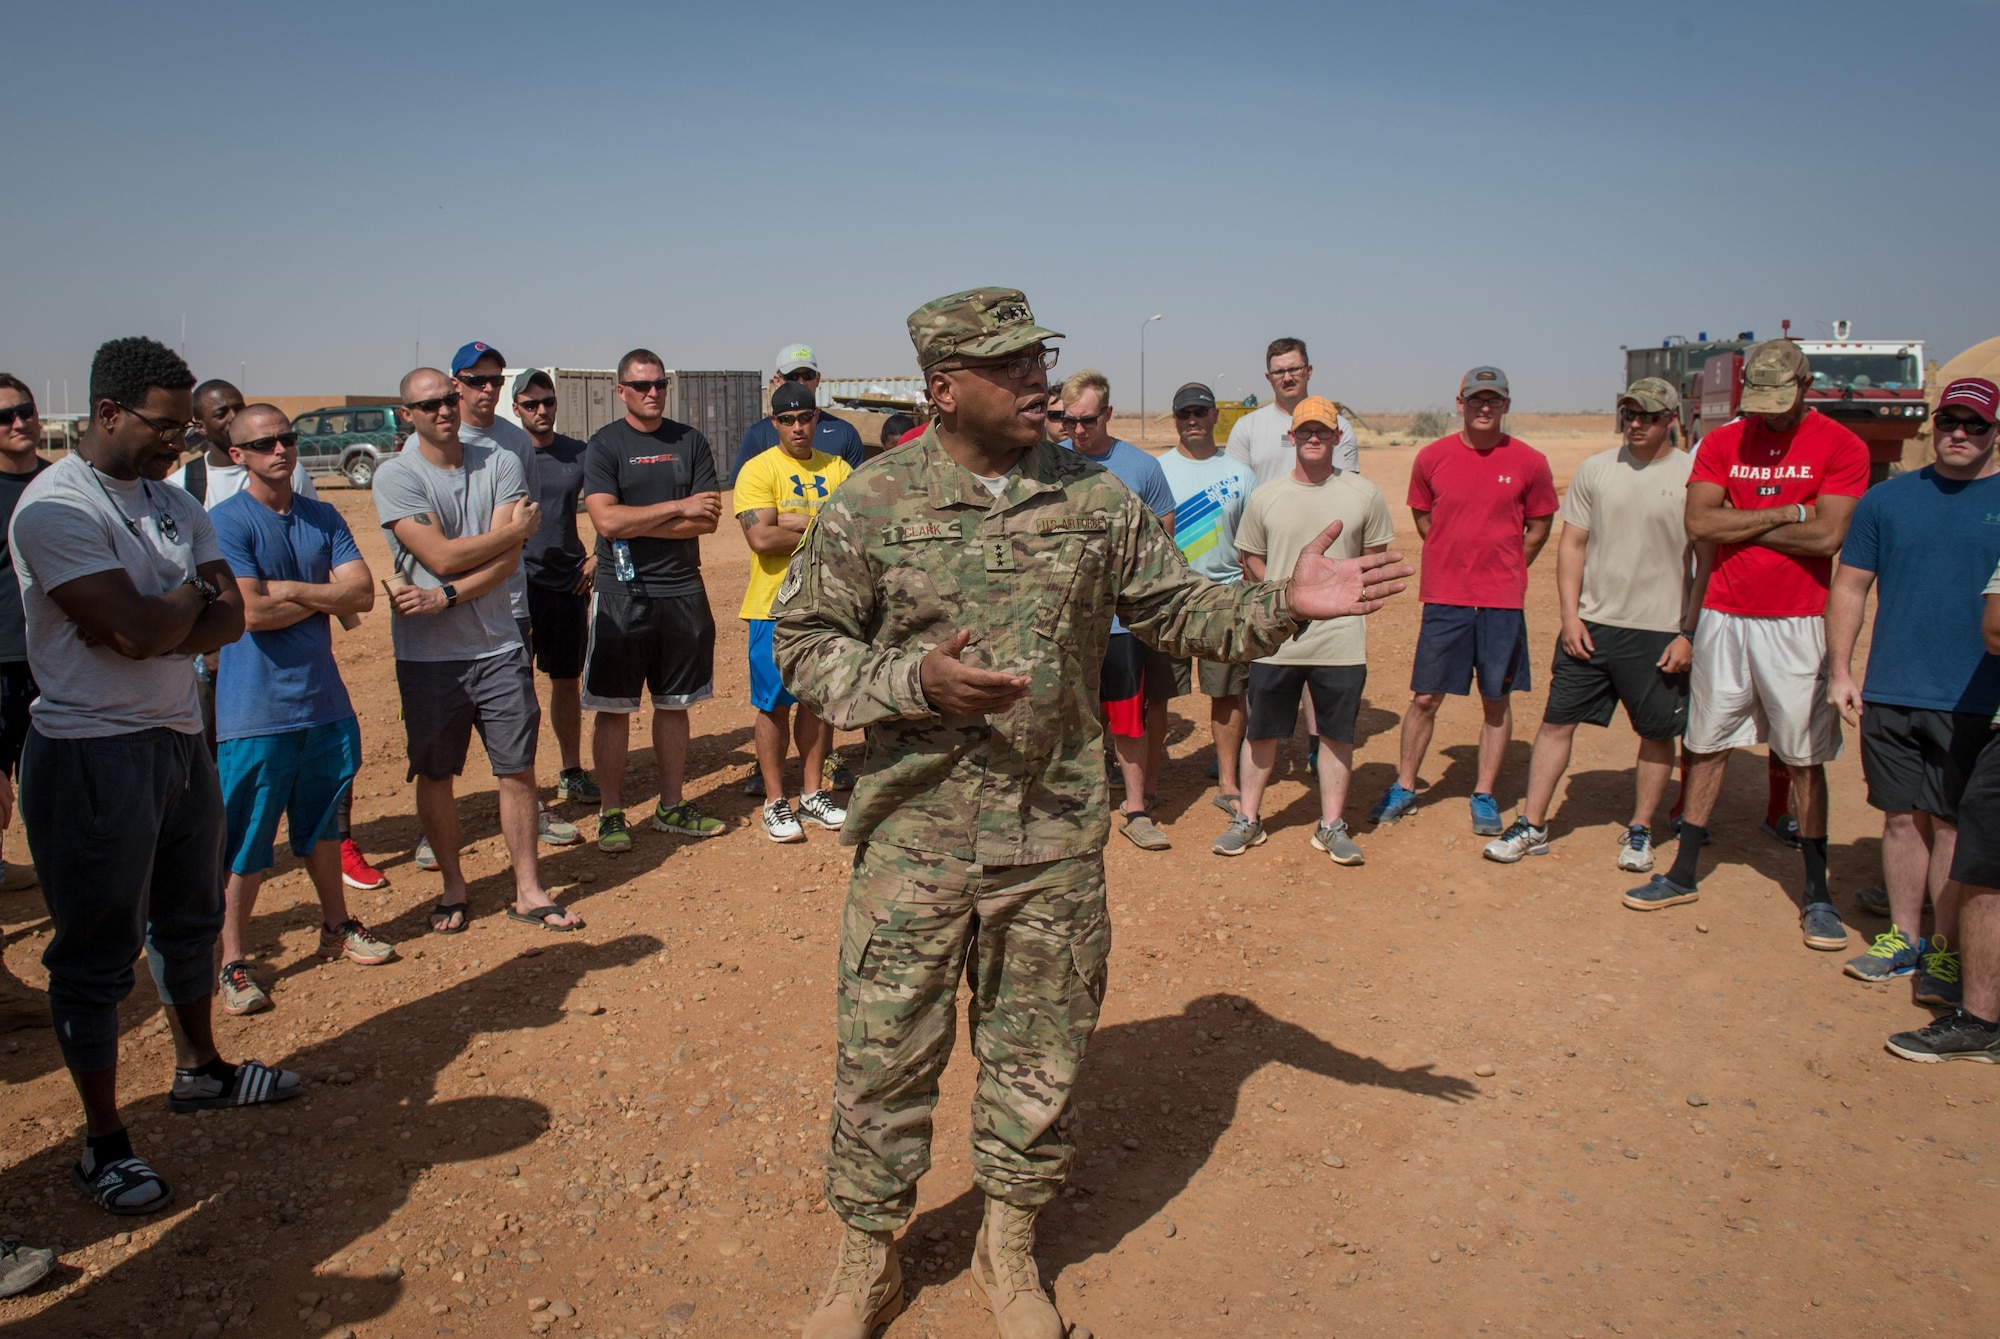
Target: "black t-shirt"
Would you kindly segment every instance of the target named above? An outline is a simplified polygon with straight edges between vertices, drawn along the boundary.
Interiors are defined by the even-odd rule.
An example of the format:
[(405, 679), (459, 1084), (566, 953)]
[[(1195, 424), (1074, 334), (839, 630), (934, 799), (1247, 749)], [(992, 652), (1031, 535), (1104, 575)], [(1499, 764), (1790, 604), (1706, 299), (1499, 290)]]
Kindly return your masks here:
[(0, 663), (24, 662), (28, 659), (26, 643), (24, 613), (8, 535), (11, 519), (25, 488), (51, 463), (37, 456), (34, 471), (21, 474), (0, 472)]
[[(599, 430), (589, 441), (585, 459), (584, 495), (606, 494), (625, 506), (645, 507), (719, 489), (712, 453), (704, 435), (693, 427), (666, 419), (651, 433), (640, 432), (622, 417)], [(626, 584), (618, 581), (611, 541), (599, 535), (596, 546), (598, 586), (621, 585), (632, 592), (652, 596), (678, 596), (703, 592), (698, 539), (633, 538), (629, 542), (637, 579)]]
[(586, 442), (558, 433), (547, 448), (536, 447), (535, 497), (542, 511), (539, 528), (523, 547), (523, 561), (529, 583), (546, 588), (568, 590), (575, 586), (586, 555), (577, 529), (576, 512), (584, 484)]

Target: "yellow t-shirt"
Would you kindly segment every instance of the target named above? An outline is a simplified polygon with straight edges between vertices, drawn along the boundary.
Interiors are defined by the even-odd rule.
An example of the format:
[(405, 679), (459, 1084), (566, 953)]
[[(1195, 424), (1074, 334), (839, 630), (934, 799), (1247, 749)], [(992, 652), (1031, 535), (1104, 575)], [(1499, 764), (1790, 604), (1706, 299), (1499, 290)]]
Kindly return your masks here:
[[(738, 474), (734, 487), (734, 511), (738, 515), (754, 510), (767, 509), (813, 516), (852, 470), (844, 459), (816, 450), (804, 461), (792, 457), (780, 446), (773, 446), (747, 463)], [(750, 579), (739, 614), (742, 619), (767, 620), (790, 561), (790, 553), (765, 554), (753, 552)]]

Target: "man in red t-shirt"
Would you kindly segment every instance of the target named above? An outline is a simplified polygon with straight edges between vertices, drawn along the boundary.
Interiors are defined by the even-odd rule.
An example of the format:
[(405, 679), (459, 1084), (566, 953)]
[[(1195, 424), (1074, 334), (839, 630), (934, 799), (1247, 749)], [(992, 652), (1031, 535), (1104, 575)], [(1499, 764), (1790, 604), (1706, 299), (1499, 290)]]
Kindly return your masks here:
[(1651, 910), (1696, 900), (1698, 856), (1731, 749), (1764, 742), (1789, 770), (1806, 874), (1801, 925), (1807, 946), (1833, 952), (1847, 948), (1846, 932), (1826, 888), (1826, 764), (1842, 747), (1839, 716), (1828, 700), (1824, 616), (1832, 563), (1869, 476), (1869, 452), (1858, 436), (1804, 404), (1812, 373), (1799, 345), (1782, 338), (1752, 347), (1745, 361), (1742, 417), (1705, 436), (1687, 482), (1686, 528), (1690, 541), (1714, 547), (1714, 568), (1693, 641), (1690, 713), (1685, 741), (1690, 760), (1680, 842), (1674, 868), (1624, 895), (1627, 907)]
[(1375, 824), (1394, 822), (1414, 807), (1417, 774), (1431, 741), (1436, 714), (1446, 695), (1467, 695), (1476, 673), (1484, 714), (1471, 809), (1473, 833), (1497, 837), (1504, 829), (1493, 791), (1512, 733), (1510, 694), (1531, 688), (1524, 612), (1527, 570), (1547, 541), (1559, 503), (1546, 456), (1502, 430), (1511, 395), (1504, 372), (1484, 365), (1465, 374), (1458, 397), (1463, 431), (1429, 444), (1414, 458), (1407, 500), (1424, 543), (1420, 585), (1423, 614), (1412, 676), (1412, 703), (1402, 723), (1400, 773), (1370, 813)]

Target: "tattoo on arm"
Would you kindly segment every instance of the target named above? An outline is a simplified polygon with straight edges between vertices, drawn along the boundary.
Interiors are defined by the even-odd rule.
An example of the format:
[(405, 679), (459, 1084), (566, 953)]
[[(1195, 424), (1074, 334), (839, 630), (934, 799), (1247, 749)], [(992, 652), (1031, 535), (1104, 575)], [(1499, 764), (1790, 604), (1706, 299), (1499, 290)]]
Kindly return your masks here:
[(770, 525), (777, 523), (777, 511), (773, 507), (747, 510), (739, 514), (738, 519), (743, 529), (747, 532), (759, 524)]
[(432, 517), (427, 513), (418, 513), (409, 518), (421, 525), (427, 526), (431, 526), (433, 523)]

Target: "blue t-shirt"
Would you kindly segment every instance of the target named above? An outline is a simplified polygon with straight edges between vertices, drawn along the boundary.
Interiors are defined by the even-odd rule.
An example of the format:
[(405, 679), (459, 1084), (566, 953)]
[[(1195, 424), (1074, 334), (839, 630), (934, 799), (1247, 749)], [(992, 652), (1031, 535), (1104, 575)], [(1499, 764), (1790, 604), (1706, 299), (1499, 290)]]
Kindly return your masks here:
[[(812, 449), (844, 459), (852, 468), (859, 469), (865, 462), (864, 445), (857, 429), (847, 421), (822, 411), (812, 442)], [(754, 458), (779, 443), (777, 427), (768, 415), (751, 424), (743, 435), (730, 472), (731, 481)]]
[(1876, 573), (1877, 607), (1863, 687), (1863, 700), (1890, 705), (1991, 716), (2000, 704), (2000, 658), (1986, 652), (1982, 632), (1984, 590), (2000, 563), (2000, 475), (1972, 481), (1945, 480), (1929, 467), (1888, 480), (1868, 491), (1857, 504), (1840, 555), (1840, 564)]
[[(350, 718), (355, 714), (333, 656), (330, 615), (317, 613), (279, 630), (250, 632), (221, 649), (216, 683), (216, 720), (218, 741), (293, 732)], [(295, 495), (289, 514), (276, 513), (245, 491), (237, 493), (210, 512), (223, 557), (238, 578), (326, 584), (335, 568), (362, 558), (347, 524), (331, 505)]]
[[(1102, 455), (1079, 454), (1108, 469), (1158, 517), (1174, 511), (1174, 495), (1160, 464), (1152, 455), (1121, 439), (1113, 439), (1110, 450)], [(1110, 632), (1116, 634), (1127, 631), (1115, 615)], [(1073, 440), (1066, 438), (1063, 445), (1076, 450)]]

